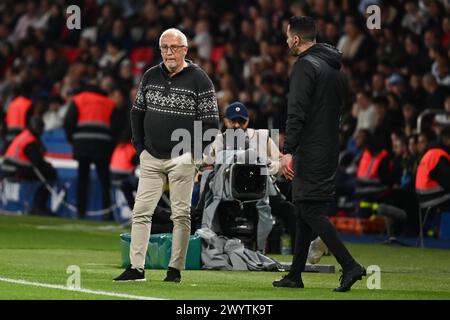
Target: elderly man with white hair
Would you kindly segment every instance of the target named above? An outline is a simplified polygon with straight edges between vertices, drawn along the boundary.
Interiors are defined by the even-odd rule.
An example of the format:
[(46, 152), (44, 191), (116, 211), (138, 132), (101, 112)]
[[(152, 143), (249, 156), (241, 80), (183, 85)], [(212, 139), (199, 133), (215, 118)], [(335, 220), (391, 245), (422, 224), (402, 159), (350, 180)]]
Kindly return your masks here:
[(143, 76), (131, 113), (132, 138), (134, 146), (140, 158), (141, 173), (133, 213), (130, 255), (131, 266), (113, 281), (119, 282), (128, 281), (145, 281), (144, 269), (146, 253), (150, 235), (152, 216), (163, 191), (164, 185), (169, 182), (173, 226), (172, 250), (167, 275), (164, 281), (181, 282), (181, 272), (185, 267), (185, 263), (190, 233), (190, 210), (193, 185), (196, 169), (193, 158), (193, 152), (187, 148), (183, 148), (180, 153), (173, 154), (178, 141), (173, 141), (172, 134), (175, 130), (183, 129), (188, 131), (191, 137), (190, 146), (194, 145), (194, 121), (201, 121), (203, 132), (208, 129), (218, 127), (218, 107), (213, 83), (204, 71), (186, 58), (188, 43), (186, 36), (180, 30), (172, 28), (162, 32), (159, 43), (163, 62), (147, 70)]

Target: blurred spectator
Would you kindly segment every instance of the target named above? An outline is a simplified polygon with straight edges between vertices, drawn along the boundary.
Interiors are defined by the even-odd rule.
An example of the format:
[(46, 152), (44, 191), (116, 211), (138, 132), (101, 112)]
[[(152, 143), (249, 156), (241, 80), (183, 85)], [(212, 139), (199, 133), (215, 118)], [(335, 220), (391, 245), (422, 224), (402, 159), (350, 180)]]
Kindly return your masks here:
[(33, 27), (38, 23), (39, 19), (38, 5), (38, 1), (33, 0), (29, 0), (26, 4), (26, 11), (19, 19), (17, 23), (13, 32), (12, 37), (15, 42), (19, 41), (23, 39), (28, 35), (29, 29)]
[(67, 62), (63, 57), (58, 55), (57, 49), (54, 47), (48, 47), (45, 51), (43, 70), (44, 70), (44, 77), (47, 82), (51, 85), (58, 81), (60, 81), (64, 76), (66, 72), (68, 66)]
[(412, 74), (410, 78), (409, 87), (410, 87), (409, 96), (409, 100), (414, 103), (418, 107), (418, 111), (422, 111), (425, 107), (425, 102), (426, 96), (427, 94), (422, 85), (422, 78), (420, 74)]
[(445, 94), (445, 89), (438, 85), (436, 79), (429, 73), (424, 75), (422, 82), (423, 82), (423, 86), (428, 95), (426, 99), (426, 107), (433, 109), (442, 109), (444, 104)]
[(368, 47), (365, 35), (361, 31), (357, 23), (356, 18), (350, 16), (345, 19), (344, 32), (346, 33), (341, 37), (338, 43), (337, 47), (342, 53), (343, 59), (348, 60), (354, 62), (359, 61), (365, 57), (366, 55)]
[(450, 75), (449, 64), (448, 59), (439, 59), (437, 62), (437, 70), (436, 75), (435, 77), (438, 85), (440, 86), (444, 86), (446, 87), (445, 91), (446, 90), (450, 89)]
[(380, 145), (378, 147), (385, 149), (390, 150), (391, 143), (390, 134), (394, 131), (395, 127), (392, 119), (388, 110), (388, 101), (386, 97), (380, 97), (375, 99), (374, 98), (375, 114), (375, 119), (376, 123), (375, 127), (373, 131), (373, 135), (377, 136)]
[(403, 119), (404, 123), (403, 130), (405, 135), (408, 136), (414, 133), (416, 128), (417, 118), (417, 107), (412, 103), (407, 103), (402, 106)]
[(417, 35), (421, 34), (426, 21), (424, 15), (419, 9), (418, 2), (413, 0), (409, 0), (404, 2), (405, 14), (402, 20), (402, 27)]
[(197, 48), (198, 54), (201, 58), (205, 59), (209, 59), (211, 54), (213, 42), (212, 38), (209, 32), (209, 24), (207, 20), (201, 20), (197, 22), (195, 29), (195, 36), (192, 41), (192, 44)]
[(403, 99), (406, 92), (406, 88), (404, 79), (400, 74), (396, 73), (394, 73), (387, 79), (388, 87), (388, 91), (393, 93), (397, 98), (397, 99), (401, 101)]
[(369, 93), (364, 91), (357, 94), (355, 103), (353, 105), (353, 114), (357, 119), (356, 130), (361, 129), (367, 129), (373, 131), (376, 125), (375, 108), (372, 103), (371, 98)]
[(435, 123), (440, 126), (444, 127), (446, 126), (450, 126), (450, 95), (447, 95), (444, 105), (444, 109), (446, 112), (446, 114), (440, 114), (435, 116)]
[(64, 104), (64, 100), (59, 96), (52, 96), (49, 100), (48, 110), (45, 111), (43, 115), (43, 119), (45, 127), (45, 130), (51, 130), (61, 128), (63, 128), (64, 121), (66, 113), (68, 108), (68, 104)]
[(414, 73), (418, 73), (422, 74), (428, 70), (429, 70), (429, 60), (426, 53), (421, 48), (420, 38), (412, 34), (407, 35), (405, 40), (404, 45), (406, 53), (403, 64), (402, 73), (408, 75)]
[(415, 175), (419, 159), (418, 140), (418, 136), (417, 134), (413, 134), (408, 137), (408, 150), (409, 156), (411, 160), (412, 165), (411, 172)]
[(387, 94), (386, 88), (385, 85), (385, 80), (383, 75), (379, 73), (375, 73), (372, 77), (371, 88), (371, 93), (373, 97), (377, 97), (382, 96)]
[(119, 69), (120, 64), (125, 58), (126, 52), (122, 50), (120, 42), (116, 39), (110, 39), (106, 47), (106, 53), (103, 55), (98, 63), (100, 67), (104, 70), (105, 73), (110, 75), (117, 76)]

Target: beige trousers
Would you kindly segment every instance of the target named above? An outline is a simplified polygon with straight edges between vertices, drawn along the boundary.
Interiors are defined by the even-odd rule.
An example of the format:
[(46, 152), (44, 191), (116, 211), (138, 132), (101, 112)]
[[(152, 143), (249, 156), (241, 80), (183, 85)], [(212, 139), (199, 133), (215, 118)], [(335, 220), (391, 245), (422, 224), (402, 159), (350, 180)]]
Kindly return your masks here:
[(164, 186), (168, 180), (170, 192), (171, 208), (171, 219), (173, 223), (172, 251), (169, 266), (182, 271), (185, 267), (185, 263), (190, 233), (190, 215), (191, 201), (194, 178), (196, 171), (191, 154), (187, 153), (175, 159), (157, 159), (144, 150), (140, 156), (140, 168), (141, 172), (133, 211), (130, 256), (131, 265), (135, 268), (144, 268), (145, 260), (145, 256), (147, 249), (150, 235), (152, 216), (159, 200), (162, 195)]

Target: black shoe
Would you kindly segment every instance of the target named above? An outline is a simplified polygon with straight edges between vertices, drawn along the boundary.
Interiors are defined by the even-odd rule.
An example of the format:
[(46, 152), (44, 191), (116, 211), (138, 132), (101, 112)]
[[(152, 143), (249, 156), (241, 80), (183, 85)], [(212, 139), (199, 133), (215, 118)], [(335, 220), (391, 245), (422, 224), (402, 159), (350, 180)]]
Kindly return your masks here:
[(139, 281), (146, 281), (145, 275), (145, 271), (140, 271), (136, 269), (130, 268), (128, 268), (119, 276), (113, 279), (114, 282), (120, 282)]
[(168, 267), (168, 269), (166, 277), (163, 281), (168, 282), (174, 282), (178, 283), (181, 282), (181, 274), (179, 270), (171, 267)]
[(350, 291), (350, 290), (352, 286), (356, 281), (361, 280), (363, 276), (366, 276), (366, 271), (364, 267), (358, 264), (355, 265), (355, 266), (347, 271), (343, 271), (343, 272), (340, 278), (340, 286), (334, 289), (333, 291), (336, 292), (343, 292)]
[(304, 288), (304, 285), (301, 279), (298, 280), (300, 281), (294, 281), (284, 276), (282, 279), (273, 281), (273, 283), (272, 283), (274, 287), (278, 287), (297, 288)]

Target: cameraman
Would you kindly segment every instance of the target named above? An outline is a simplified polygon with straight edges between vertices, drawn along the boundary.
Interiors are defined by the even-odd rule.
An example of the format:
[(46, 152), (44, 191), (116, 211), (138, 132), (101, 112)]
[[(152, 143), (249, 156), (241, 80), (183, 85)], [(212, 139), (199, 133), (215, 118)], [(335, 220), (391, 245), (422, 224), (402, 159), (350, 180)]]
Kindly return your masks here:
[[(236, 133), (242, 132), (246, 137), (240, 141), (245, 141), (245, 146), (233, 146), (239, 150), (246, 150), (250, 148), (257, 150), (259, 157), (266, 159), (259, 159), (268, 164), (268, 172), (271, 176), (275, 176), (279, 173), (280, 165), (279, 160), (280, 156), (280, 152), (275, 142), (269, 136), (268, 130), (257, 130), (248, 128), (249, 122), (248, 109), (240, 102), (234, 102), (227, 107), (224, 118), (224, 124), (226, 129), (241, 130)], [(291, 210), (285, 210), (284, 202), (280, 200), (281, 196), (274, 183), (269, 185), (270, 205), (269, 204), (269, 198), (256, 202), (256, 207), (259, 213), (258, 234), (258, 241), (257, 246), (258, 250), (264, 252), (266, 239), (271, 230), (261, 230), (260, 227), (263, 222), (272, 221), (272, 214), (283, 220), (284, 224), (289, 230), (292, 240), (295, 236), (295, 217), (294, 208)], [(205, 154), (205, 162), (210, 164), (216, 162), (218, 154), (224, 147), (225, 134), (220, 134), (215, 140)], [(276, 210), (282, 208), (282, 210)]]

